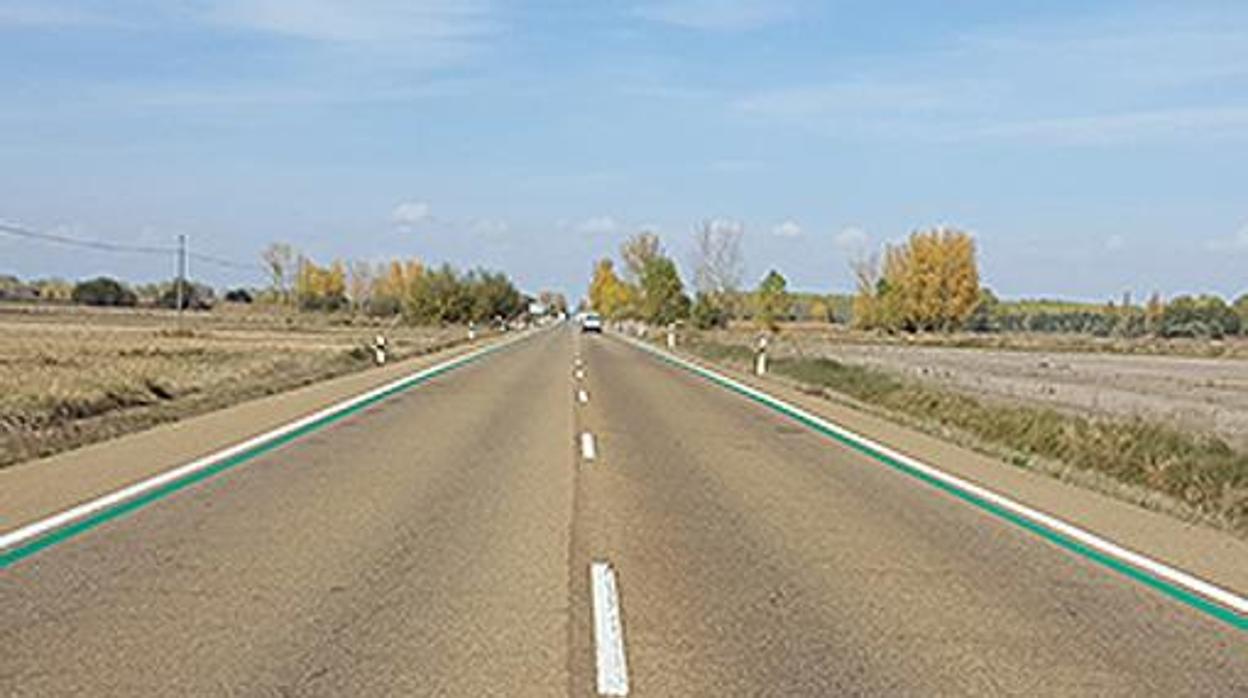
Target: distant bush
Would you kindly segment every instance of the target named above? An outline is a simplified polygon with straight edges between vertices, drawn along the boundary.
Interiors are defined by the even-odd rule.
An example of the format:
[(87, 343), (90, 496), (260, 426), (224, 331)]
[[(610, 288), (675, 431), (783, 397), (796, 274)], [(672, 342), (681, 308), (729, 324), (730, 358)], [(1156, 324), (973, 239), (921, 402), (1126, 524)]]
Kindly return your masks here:
[(1241, 327), (1241, 320), (1235, 309), (1219, 297), (1206, 295), (1197, 297), (1181, 296), (1174, 299), (1165, 306), (1161, 319), (1158, 333), (1165, 337), (1221, 338), (1225, 336), (1238, 334)]
[(162, 293), (157, 303), (160, 307), (171, 308), (177, 308), (179, 301), (179, 286), (181, 289), (181, 309), (200, 310), (210, 309), (215, 303), (215, 293), (212, 288), (205, 285), (182, 280), (178, 280), (168, 286)]
[(224, 296), (225, 302), (244, 304), (251, 304), (254, 300), (254, 296), (248, 289), (242, 288), (229, 289)]
[(1240, 333), (1248, 337), (1248, 293), (1244, 293), (1237, 298), (1233, 306), (1240, 321)]
[(71, 300), (76, 303), (94, 306), (115, 306), (132, 307), (137, 304), (137, 296), (133, 291), (116, 279), (104, 277), (97, 278), (81, 282), (75, 285), (71, 294)]
[(697, 329), (706, 330), (727, 327), (729, 319), (729, 315), (726, 309), (721, 304), (714, 301), (709, 294), (699, 293), (692, 307), (691, 314), (691, 320)]

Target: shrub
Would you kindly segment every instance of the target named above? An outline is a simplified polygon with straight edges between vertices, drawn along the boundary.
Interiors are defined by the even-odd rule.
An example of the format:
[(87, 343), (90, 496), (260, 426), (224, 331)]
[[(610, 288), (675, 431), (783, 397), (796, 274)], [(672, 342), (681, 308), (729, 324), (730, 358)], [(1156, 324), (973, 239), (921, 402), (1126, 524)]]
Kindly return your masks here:
[(242, 288), (237, 288), (227, 291), (224, 297), (224, 301), (232, 303), (249, 304), (253, 303), (254, 299), (253, 294), (248, 289)]
[(132, 307), (137, 304), (137, 297), (135, 293), (119, 281), (108, 277), (98, 277), (93, 279), (76, 284), (71, 294), (71, 300), (76, 303), (95, 306), (117, 306)]
[(716, 302), (707, 293), (699, 293), (691, 311), (692, 322), (697, 329), (706, 330), (726, 327), (729, 319), (728, 313), (720, 304)]
[(207, 310), (213, 306), (215, 299), (215, 293), (212, 288), (205, 285), (182, 280), (176, 280), (163, 291), (157, 302), (159, 306), (166, 308), (177, 308), (179, 300), (179, 288), (181, 288), (181, 309), (200, 310)]

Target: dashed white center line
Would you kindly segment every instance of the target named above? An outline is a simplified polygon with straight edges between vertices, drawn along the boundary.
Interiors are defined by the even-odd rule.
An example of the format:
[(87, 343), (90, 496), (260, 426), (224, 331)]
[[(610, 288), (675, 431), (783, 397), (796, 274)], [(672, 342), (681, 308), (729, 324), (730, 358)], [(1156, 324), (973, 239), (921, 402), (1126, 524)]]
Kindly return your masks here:
[(578, 380), (583, 380), (585, 376), (584, 370), (578, 368), (575, 372), (575, 378)]
[(593, 461), (596, 457), (596, 446), (593, 434), (585, 432), (581, 434), (580, 441), (582, 456), (586, 461)]
[(600, 695), (615, 696), (626, 696), (629, 692), (628, 674), (615, 572), (608, 562), (592, 562), (591, 575), (596, 653), (597, 690)]
[(589, 397), (587, 391), (583, 389), (579, 389), (577, 393), (577, 399), (579, 403), (584, 404), (588, 404)]

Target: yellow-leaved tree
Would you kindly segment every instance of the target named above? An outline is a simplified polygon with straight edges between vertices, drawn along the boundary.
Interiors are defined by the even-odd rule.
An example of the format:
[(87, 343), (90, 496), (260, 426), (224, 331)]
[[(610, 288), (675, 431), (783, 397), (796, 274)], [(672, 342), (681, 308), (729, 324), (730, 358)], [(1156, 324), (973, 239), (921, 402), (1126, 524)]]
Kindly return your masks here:
[(634, 294), (629, 285), (619, 278), (615, 271), (613, 262), (609, 259), (603, 259), (595, 264), (589, 290), (589, 298), (591, 307), (603, 316), (612, 319), (623, 317), (629, 311), (634, 299)]
[(904, 243), (886, 247), (882, 267), (862, 265), (855, 268), (859, 282), (858, 294), (854, 303), (855, 324), (861, 328), (915, 331), (950, 331), (962, 328), (974, 312), (980, 300), (980, 285), (974, 239), (966, 232), (950, 228), (938, 228), (914, 232)]

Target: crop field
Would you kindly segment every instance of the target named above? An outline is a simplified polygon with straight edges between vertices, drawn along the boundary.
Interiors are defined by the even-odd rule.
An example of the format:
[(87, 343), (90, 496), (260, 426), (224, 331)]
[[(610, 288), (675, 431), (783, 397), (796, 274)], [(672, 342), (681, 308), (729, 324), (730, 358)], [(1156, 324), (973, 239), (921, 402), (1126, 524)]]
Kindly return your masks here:
[[(1112, 494), (1153, 507), (1199, 518), (1248, 535), (1248, 361), (1241, 359), (1203, 359), (1181, 356), (1092, 353), (1042, 349), (1042, 338), (1032, 350), (969, 348), (889, 341), (870, 342), (869, 337), (788, 327), (769, 346), (772, 372), (828, 397), (840, 397), (999, 456), (1020, 467), (1036, 467), (1062, 478), (1073, 478)], [(737, 330), (688, 334), (684, 346), (705, 358), (746, 367), (752, 362), (752, 332)]]
[[(874, 339), (866, 335), (815, 329), (808, 327), (786, 328), (772, 344), (773, 357), (829, 358), (851, 365), (874, 368), (995, 402), (1050, 408), (1070, 414), (1093, 417), (1136, 418), (1167, 423), (1191, 431), (1215, 435), (1248, 452), (1248, 341), (1240, 339), (1218, 342), (1118, 342), (1048, 335), (1015, 335), (982, 339), (973, 335), (924, 337), (909, 342), (888, 338)], [(707, 339), (727, 344), (747, 344), (754, 334), (741, 328), (726, 332), (704, 333)], [(1203, 358), (1203, 346), (1212, 344), (1222, 358)]]
[(366, 347), (378, 332), (385, 335), (393, 357), (397, 359), (444, 347), (464, 337), (463, 328), (412, 327), (316, 314), (299, 315), (259, 308), (221, 308), (208, 313), (187, 313), (181, 321), (170, 311), (89, 309), (78, 307), (0, 305), (0, 466), (33, 458), (371, 366), (371, 356)]

